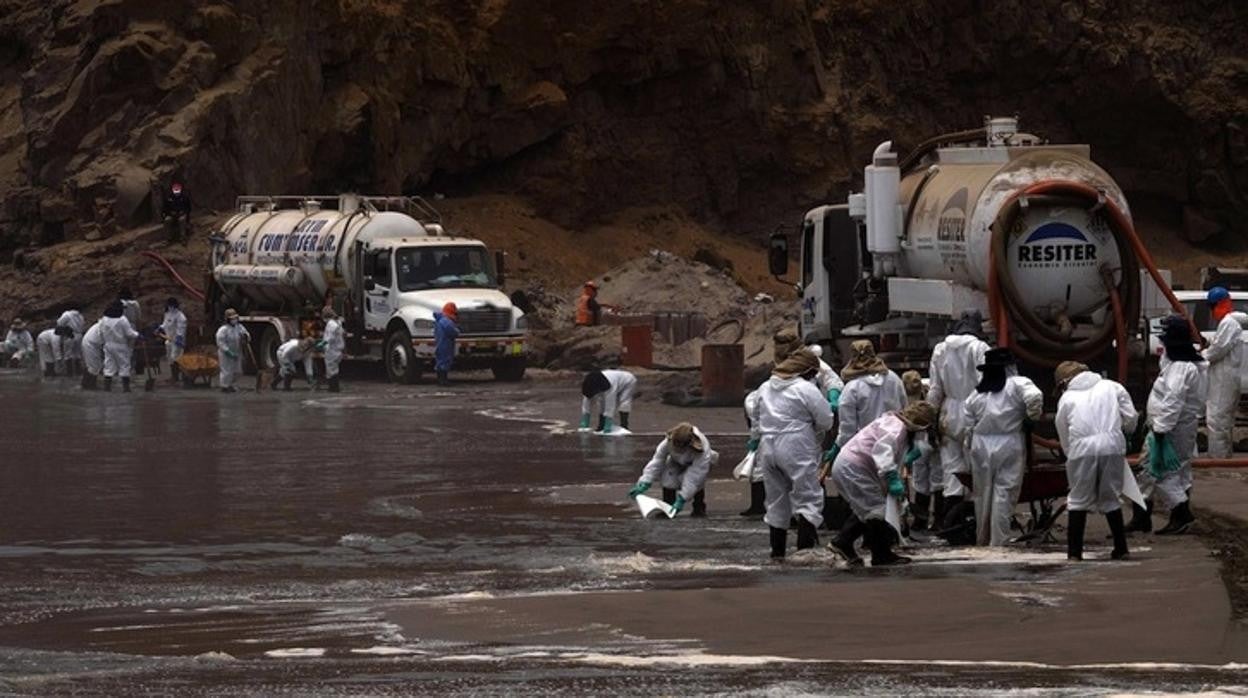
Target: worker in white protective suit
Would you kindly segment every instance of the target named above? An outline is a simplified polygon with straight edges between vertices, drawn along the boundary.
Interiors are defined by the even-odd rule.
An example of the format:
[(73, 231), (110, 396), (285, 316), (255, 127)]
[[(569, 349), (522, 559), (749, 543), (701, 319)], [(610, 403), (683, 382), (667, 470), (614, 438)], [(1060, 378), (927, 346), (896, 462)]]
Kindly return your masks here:
[(643, 470), (639, 480), (629, 493), (630, 498), (646, 492), (656, 480), (661, 483), (664, 502), (672, 505), (678, 514), (687, 502), (692, 502), (692, 518), (706, 517), (706, 509), (704, 488), (711, 467), (718, 462), (719, 454), (712, 449), (706, 436), (691, 424), (682, 422), (670, 429)]
[(864, 427), (838, 451), (830, 476), (853, 512), (828, 548), (844, 557), (851, 566), (863, 565), (855, 547), (857, 540), (865, 534), (867, 543), (872, 553), (872, 567), (910, 563), (910, 558), (897, 555), (892, 551), (893, 539), (899, 534), (884, 520), (888, 496), (904, 501), (905, 491), (902, 479), (902, 469), (918, 458), (914, 435), (922, 433), (935, 423), (937, 409), (923, 400), (906, 405), (901, 411), (888, 412)]
[(628, 371), (618, 370), (590, 371), (583, 379), (581, 388), (582, 404), (580, 426), (581, 430), (589, 429), (592, 415), (596, 408), (599, 416), (597, 432), (612, 433), (617, 425), (622, 429), (628, 430), (633, 399), (636, 393), (637, 377)]
[(1068, 514), (1068, 560), (1082, 560), (1084, 534), (1088, 513), (1095, 511), (1105, 516), (1113, 538), (1112, 560), (1126, 559), (1129, 554), (1121, 503), (1126, 465), (1126, 432), (1133, 432), (1138, 421), (1138, 414), (1126, 389), (1120, 384), (1089, 371), (1087, 365), (1067, 360), (1054, 371), (1057, 388), (1061, 392), (1055, 420), (1059, 440), (1067, 459), (1066, 468), (1069, 491), (1067, 498)]
[(833, 426), (834, 417), (826, 398), (815, 384), (819, 368), (819, 358), (805, 348), (794, 352), (773, 369), (771, 377), (758, 390), (759, 397), (751, 421), (760, 437), (756, 467), (763, 467), (766, 505), (765, 522), (769, 525), (772, 560), (785, 558), (789, 521), (797, 516), (797, 550), (812, 548), (817, 544), (817, 528), (823, 523), (823, 493), (818, 476), (822, 436)]
[(102, 320), (93, 324), (83, 335), (82, 348), (82, 353), (84, 365), (81, 387), (86, 390), (96, 390), (98, 386), (98, 379), (103, 372), (105, 357), (105, 350)]
[(243, 343), (252, 341), (249, 333), (239, 320), (239, 314), (231, 307), (225, 311), (225, 323), (217, 331), (215, 339), (218, 349), (219, 371), (219, 382), (222, 392), (232, 393), (237, 391), (235, 384), (237, 378), (242, 372), (242, 354), (244, 350)]
[(342, 321), (333, 308), (326, 306), (322, 312), (322, 317), (325, 322), (321, 340), (316, 347), (323, 353), (329, 392), (341, 392), (339, 371), (345, 348), (345, 331)]
[[(912, 434), (916, 457), (909, 466), (909, 479), (913, 493), (913, 501), (910, 507), (912, 519), (911, 530), (926, 531), (932, 521), (941, 521), (941, 510), (932, 508), (934, 494), (937, 499), (944, 486), (939, 451), (936, 446), (935, 419), (932, 419), (932, 428)], [(901, 377), (906, 394), (908, 405), (925, 401), (926, 389), (918, 372), (912, 370), (903, 373)]]
[(1233, 450), (1233, 429), (1242, 388), (1240, 379), (1248, 353), (1243, 340), (1244, 333), (1248, 328), (1248, 314), (1235, 310), (1229, 293), (1224, 287), (1214, 287), (1208, 291), (1207, 297), (1213, 319), (1217, 324), (1213, 339), (1203, 351), (1203, 356), (1208, 363), (1209, 392), (1206, 413), (1206, 423), (1208, 434), (1208, 458), (1230, 458)]
[(977, 367), (982, 377), (974, 393), (967, 399), (965, 408), (966, 430), (970, 440), (970, 456), (977, 526), (977, 540), (980, 545), (1004, 546), (1010, 538), (1010, 526), (1027, 465), (1029, 425), (1041, 416), (1043, 408), (1043, 394), (1031, 380), (1018, 375), (1012, 354), (1008, 349), (996, 348), (986, 352), (985, 362)]
[(114, 377), (121, 377), (123, 392), (130, 392), (131, 377), (133, 362), (133, 345), (139, 334), (125, 317), (122, 302), (115, 301), (105, 310), (104, 317), (100, 322), (104, 343), (104, 390), (110, 391)]
[(133, 293), (128, 286), (124, 286), (119, 290), (118, 299), (122, 305), (124, 317), (129, 321), (131, 325), (136, 331), (140, 328), (141, 316), (141, 310), (139, 302), (136, 300)]
[(1140, 478), (1141, 489), (1147, 499), (1147, 509), (1137, 511), (1128, 530), (1151, 531), (1151, 512), (1153, 500), (1157, 500), (1171, 512), (1167, 525), (1158, 531), (1159, 536), (1184, 533), (1196, 519), (1190, 510), (1191, 462), (1195, 454), (1198, 425), (1209, 391), (1209, 381), (1203, 356), (1193, 347), (1195, 339), (1185, 318), (1175, 315), (1164, 320), (1161, 340), (1165, 350), (1160, 362), (1160, 372), (1151, 389), (1147, 405), (1147, 418), (1150, 431), (1141, 460), (1143, 467)]
[(166, 356), (170, 367), (170, 381), (176, 383), (179, 379), (180, 370), (177, 362), (184, 354), (187, 336), (187, 319), (185, 315), (180, 309), (180, 304), (177, 298), (171, 297), (167, 299), (165, 312), (158, 330), (158, 334), (165, 343)]
[(837, 412), (840, 396), (844, 389), (844, 382), (839, 374), (828, 364), (822, 358), (822, 348), (818, 345), (804, 346), (796, 332), (790, 329), (783, 329), (773, 335), (773, 364), (777, 365), (795, 351), (804, 347), (813, 353), (819, 360), (819, 370), (815, 380), (816, 384), (827, 399), (833, 412)]
[(34, 339), (28, 330), (25, 321), (20, 318), (15, 318), (10, 325), (3, 344), (0, 349), (8, 355), (8, 365), (17, 366), (29, 362), (35, 355), (35, 344)]
[(850, 359), (840, 374), (846, 385), (840, 395), (838, 411), (839, 427), (836, 442), (837, 448), (843, 447), (857, 432), (885, 413), (901, 409), (906, 403), (905, 389), (899, 376), (888, 367), (875, 353), (872, 343), (868, 340), (858, 340), (851, 343)]
[[(957, 475), (970, 473), (970, 461), (965, 451), (966, 437), (964, 413), (965, 401), (975, 390), (980, 378), (977, 366), (982, 363), (989, 346), (982, 338), (983, 317), (978, 311), (965, 311), (954, 325), (950, 334), (934, 348), (929, 365), (929, 387), (926, 400), (940, 409), (938, 424), (940, 459), (944, 485), (943, 490), (937, 495), (934, 508), (942, 512), (952, 511), (969, 493)], [(934, 528), (943, 528), (943, 519), (934, 518)]]
[(293, 378), (296, 373), (298, 363), (302, 361), (309, 386), (313, 383), (314, 370), (313, 361), (313, 353), (316, 342), (311, 338), (293, 338), (281, 344), (277, 350), (276, 355), (280, 370), (275, 376), (270, 386), (271, 390), (276, 390), (279, 383), (283, 385), (284, 391), (290, 391)]
[(62, 347), (66, 364), (67, 375), (72, 376), (79, 375), (82, 371), (82, 349), (81, 345), (86, 328), (85, 321), (81, 313), (75, 309), (68, 309), (61, 313), (56, 324), (57, 328), (68, 328), (71, 333), (67, 336), (63, 333)]
[[(750, 484), (750, 506), (745, 510), (738, 513), (741, 517), (761, 517), (766, 513), (765, 500), (765, 487), (763, 477), (763, 470), (755, 461), (755, 465), (750, 472), (749, 480)], [(746, 445), (747, 452), (756, 454), (760, 440), (761, 435), (757, 429), (757, 424), (752, 416), (758, 414), (759, 390), (753, 390), (745, 397), (744, 404), (747, 426), (750, 432), (750, 437)]]
[(64, 366), (64, 345), (65, 335), (72, 335), (72, 331), (68, 328), (49, 328), (39, 333), (35, 340), (40, 364), (45, 378), (55, 378), (58, 371), (58, 365)]

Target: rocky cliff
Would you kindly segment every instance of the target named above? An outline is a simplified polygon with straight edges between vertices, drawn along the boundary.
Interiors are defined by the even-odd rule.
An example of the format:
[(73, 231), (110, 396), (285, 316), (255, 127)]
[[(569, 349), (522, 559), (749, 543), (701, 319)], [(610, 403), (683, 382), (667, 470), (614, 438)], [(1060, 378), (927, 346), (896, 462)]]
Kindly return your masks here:
[(238, 193), (371, 192), (505, 193), (521, 197), (562, 226), (583, 225), (636, 205), (668, 205), (722, 229), (766, 231), (814, 203), (842, 197), (876, 142), (891, 137), (904, 146), (941, 131), (975, 126), (986, 113), (1019, 113), (1026, 128), (1055, 140), (1086, 142), (1131, 195), (1193, 239), (1248, 233), (1242, 214), (1248, 193), (1248, 6), (1229, 0), (1084, 0), (620, 0), (0, 0), (0, 261), (11, 261), (18, 250), (65, 241), (108, 238), (151, 219), (153, 190), (175, 176), (185, 179), (199, 204), (224, 210)]

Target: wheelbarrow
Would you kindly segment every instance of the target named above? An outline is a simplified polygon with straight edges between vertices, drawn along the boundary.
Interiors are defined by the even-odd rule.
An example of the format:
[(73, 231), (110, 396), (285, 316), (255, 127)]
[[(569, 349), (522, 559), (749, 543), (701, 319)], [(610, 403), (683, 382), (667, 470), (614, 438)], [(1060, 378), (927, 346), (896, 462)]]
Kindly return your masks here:
[(199, 379), (203, 380), (205, 386), (211, 387), (212, 378), (219, 373), (219, 362), (214, 351), (198, 350), (184, 354), (175, 362), (181, 374), (183, 386), (189, 388), (194, 387)]
[[(1019, 496), (1019, 502), (1028, 504), (1031, 516), (1025, 521), (1015, 521), (1023, 533), (1013, 541), (1030, 544), (1037, 542), (1057, 542), (1050, 532), (1053, 526), (1066, 509), (1065, 499), (1069, 491), (1069, 486), (1064, 465), (1046, 462), (1029, 467), (1024, 474)], [(952, 545), (972, 545), (976, 543), (977, 523), (973, 500), (967, 499), (946, 512), (939, 535)], [(963, 486), (971, 489), (973, 484), (971, 474), (958, 472), (957, 476)]]

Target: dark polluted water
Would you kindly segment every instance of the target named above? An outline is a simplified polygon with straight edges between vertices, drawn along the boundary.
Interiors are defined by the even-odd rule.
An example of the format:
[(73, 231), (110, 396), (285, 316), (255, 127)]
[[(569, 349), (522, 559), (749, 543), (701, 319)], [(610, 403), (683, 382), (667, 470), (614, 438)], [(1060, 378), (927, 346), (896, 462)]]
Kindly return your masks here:
[[(993, 646), (1030, 639), (997, 626), (977, 645), (974, 600), (953, 651), (940, 646), (888, 650), (893, 640), (840, 626), (885, 587), (902, 603), (939, 604), (943, 585), (983, 587), (991, 612), (1038, 618), (1084, 602), (1069, 589), (1089, 579), (1064, 565), (1056, 548), (1000, 554), (926, 548), (913, 568), (889, 576), (847, 573), (821, 552), (779, 566), (766, 564), (764, 525), (738, 517), (746, 492), (729, 474), (745, 442), (739, 409), (677, 410), (643, 398), (635, 411), (633, 437), (603, 438), (570, 430), (580, 408), (574, 378), (542, 378), (514, 386), (473, 379), (446, 389), (426, 385), (398, 388), (367, 379), (348, 384), (344, 394), (305, 391), (232, 395), (159, 386), (155, 393), (83, 393), (66, 380), (43, 382), (24, 372), (0, 372), (0, 691), (18, 694), (406, 694), (417, 693), (684, 694), (1073, 695), (1199, 691), (1246, 695), (1244, 669), (1220, 654), (1203, 661), (1147, 661), (1039, 661)], [(708, 490), (710, 518), (642, 521), (624, 496), (665, 428), (684, 418), (700, 423), (724, 454)], [(772, 606), (801, 607), (823, 616), (806, 640), (773, 625)], [(713, 621), (714, 612), (740, 621)]]

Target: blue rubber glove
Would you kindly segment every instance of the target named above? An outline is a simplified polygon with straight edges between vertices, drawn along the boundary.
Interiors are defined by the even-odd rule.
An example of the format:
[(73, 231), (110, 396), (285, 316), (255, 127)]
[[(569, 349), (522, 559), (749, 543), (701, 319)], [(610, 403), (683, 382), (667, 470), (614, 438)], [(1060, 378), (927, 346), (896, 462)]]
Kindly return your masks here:
[(826, 396), (830, 407), (833, 412), (837, 411), (839, 407), (839, 402), (842, 390), (833, 388), (829, 390)]
[(755, 438), (752, 438), (747, 441), (746, 447), (748, 452), (751, 453), (756, 452), (759, 446), (759, 439)]
[(893, 470), (886, 473), (886, 478), (889, 494), (899, 499), (904, 497), (904, 487), (900, 477), (897, 471)]
[(643, 481), (639, 481), (629, 492), (628, 495), (630, 498), (634, 498), (639, 495), (644, 493), (651, 487), (652, 483)]
[(227, 358), (232, 360), (238, 357), (237, 353), (229, 349), (225, 349), (224, 352)]
[(821, 462), (834, 462), (840, 450), (840, 446), (834, 443), (822, 456)]
[(673, 506), (673, 515), (677, 514), (682, 510), (685, 505), (685, 500), (681, 495), (677, 495), (672, 506)]
[(612, 420), (608, 417), (603, 419), (603, 426), (602, 433), (611, 433), (614, 429), (614, 425)]
[(591, 416), (588, 414), (582, 414), (579, 424), (579, 428), (584, 429), (588, 429), (591, 424)]
[(904, 463), (908, 466), (916, 462), (922, 455), (918, 446), (912, 446), (910, 450), (904, 455)]

